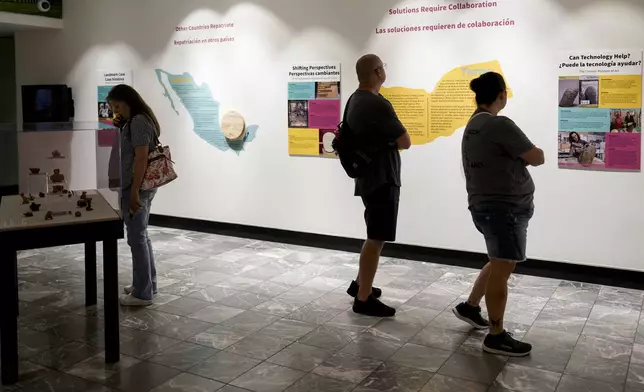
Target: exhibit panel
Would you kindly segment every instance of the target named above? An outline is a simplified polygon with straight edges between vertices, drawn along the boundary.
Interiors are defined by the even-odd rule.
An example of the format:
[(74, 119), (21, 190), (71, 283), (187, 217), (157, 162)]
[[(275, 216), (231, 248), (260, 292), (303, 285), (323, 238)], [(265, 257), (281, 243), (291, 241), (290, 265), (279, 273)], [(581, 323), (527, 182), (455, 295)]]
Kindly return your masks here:
[[(631, 1), (517, 0), (450, 2), (341, 0), (292, 2), (287, 0), (238, 2), (123, 0), (91, 5), (79, 0), (65, 2), (66, 30), (56, 35), (28, 32), (16, 34), (18, 84), (66, 83), (74, 88), (77, 120), (96, 120), (96, 76), (98, 70), (133, 70), (132, 83), (156, 113), (162, 125), (161, 141), (171, 146), (179, 179), (159, 191), (152, 211), (156, 214), (356, 238), (364, 237), (363, 204), (353, 196), (353, 184), (335, 159), (318, 159), (289, 155), (288, 69), (295, 64), (334, 62), (340, 64), (341, 110), (357, 84), (353, 64), (363, 53), (377, 53), (387, 65), (387, 81), (382, 93), (391, 100), (415, 141), (411, 149), (402, 154), (403, 180), (398, 242), (429, 247), (481, 252), (485, 247), (469, 216), (460, 157), (461, 132), (473, 107), (468, 81), (485, 71), (496, 70), (505, 76), (512, 95), (504, 112), (546, 153), (546, 166), (530, 169), (536, 185), (536, 214), (530, 226), (528, 254), (533, 258), (644, 271), (640, 258), (644, 244), (639, 238), (644, 229), (644, 175), (638, 170), (560, 170), (558, 161), (561, 144), (557, 101), (561, 75), (559, 68), (562, 53), (632, 53), (640, 61), (644, 40), (644, 3)], [(634, 120), (629, 142), (634, 147), (642, 144), (639, 134), (639, 107), (608, 107)]]

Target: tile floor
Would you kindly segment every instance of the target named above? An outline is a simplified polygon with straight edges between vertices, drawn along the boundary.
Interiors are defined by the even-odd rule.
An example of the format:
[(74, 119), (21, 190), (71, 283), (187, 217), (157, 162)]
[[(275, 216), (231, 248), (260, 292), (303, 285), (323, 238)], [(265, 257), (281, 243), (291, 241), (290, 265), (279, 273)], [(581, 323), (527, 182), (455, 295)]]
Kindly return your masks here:
[[(518, 337), (534, 343), (533, 355), (523, 359), (509, 359), (481, 353), (482, 333), (474, 331), (453, 317), (450, 307), (465, 298), (478, 271), (406, 260), (383, 259), (376, 282), (384, 290), (384, 301), (399, 308), (396, 319), (386, 320), (357, 316), (350, 311), (351, 299), (343, 292), (357, 271), (357, 255), (353, 254), (166, 229), (153, 228), (152, 234), (157, 253), (160, 292), (155, 305), (145, 309), (121, 309), (122, 361), (110, 367), (103, 362), (102, 307), (84, 308), (83, 248), (77, 246), (21, 253), (19, 264), (21, 309), (20, 328), (21, 382), (18, 386), (0, 391), (169, 392), (246, 392), (365, 392), (390, 391), (413, 392), (510, 392), (591, 392), (644, 391), (644, 323), (640, 322), (644, 292), (525, 276), (512, 277), (507, 316), (508, 328)], [(121, 285), (129, 283), (131, 261), (126, 244), (120, 243)]]

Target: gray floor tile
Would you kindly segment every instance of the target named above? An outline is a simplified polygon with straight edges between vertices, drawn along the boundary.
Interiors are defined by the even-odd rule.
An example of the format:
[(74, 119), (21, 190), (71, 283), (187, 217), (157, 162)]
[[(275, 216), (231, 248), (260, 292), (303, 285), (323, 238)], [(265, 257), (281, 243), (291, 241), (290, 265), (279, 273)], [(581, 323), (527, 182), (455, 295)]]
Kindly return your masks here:
[(332, 319), (344, 311), (346, 311), (346, 308), (342, 309), (332, 308), (325, 307), (317, 304), (311, 303), (300, 308), (287, 316), (287, 318), (315, 324), (323, 324)]
[(431, 379), (432, 373), (426, 372), (421, 370), (404, 367), (390, 363), (384, 364), (378, 368), (372, 373), (354, 390), (356, 392), (365, 391), (378, 391), (387, 392), (391, 391), (408, 392), (417, 392)]
[(313, 374), (308, 374), (286, 390), (288, 392), (351, 392), (355, 386), (354, 384), (320, 376)]
[(120, 355), (120, 361), (113, 364), (106, 363), (104, 354), (100, 354), (81, 362), (66, 370), (66, 373), (90, 381), (100, 383), (104, 383), (111, 377), (139, 363), (140, 360), (124, 355)]
[(261, 334), (292, 340), (296, 340), (306, 335), (312, 331), (317, 327), (317, 324), (313, 324), (295, 320), (285, 319), (282, 319), (260, 330)]
[(431, 379), (421, 390), (421, 392), (451, 392), (455, 391), (464, 392), (486, 392), (488, 389), (488, 385), (451, 377), (439, 374), (435, 374)]
[(325, 325), (336, 328), (350, 331), (360, 333), (377, 324), (380, 320), (379, 318), (363, 316), (355, 313), (351, 310), (347, 310), (326, 323)]
[(444, 375), (456, 378), (464, 379), (490, 385), (494, 381), (506, 364), (506, 360), (497, 356), (489, 356), (479, 357), (459, 354), (455, 354), (439, 369), (438, 373)]
[(340, 351), (341, 353), (361, 357), (371, 358), (383, 361), (387, 360), (397, 352), (403, 345), (400, 341), (385, 338), (377, 337), (369, 333), (363, 333), (355, 340), (346, 346)]
[(217, 302), (218, 304), (235, 308), (248, 310), (253, 308), (271, 299), (271, 298), (262, 294), (253, 293), (247, 292), (239, 292), (223, 299)]
[(157, 308), (157, 310), (167, 313), (182, 316), (187, 316), (210, 305), (210, 303), (186, 297), (180, 297), (180, 298), (163, 305)]
[(496, 386), (512, 390), (524, 392), (554, 392), (561, 378), (562, 374), (512, 364), (508, 364), (500, 373), (495, 382)]
[(140, 359), (147, 359), (170, 347), (179, 343), (180, 341), (178, 340), (150, 333), (138, 333), (134, 339), (121, 342), (121, 353), (127, 355)]
[(431, 327), (427, 327), (422, 330), (415, 336), (411, 339), (411, 343), (413, 343), (425, 346), (437, 348), (449, 351), (454, 351), (466, 341), (469, 335), (463, 332), (453, 331)]
[(224, 384), (208, 379), (186, 373), (182, 373), (152, 390), (152, 392), (213, 392), (219, 390), (224, 386)]
[(451, 355), (452, 353), (448, 351), (412, 344), (406, 344), (389, 360), (401, 366), (411, 367), (430, 372), (437, 372), (444, 364)]
[(71, 342), (55, 349), (47, 351), (32, 358), (31, 361), (41, 365), (60, 370), (67, 368), (98, 354), (101, 350), (83, 343), (77, 342)]
[(180, 340), (186, 340), (197, 334), (209, 329), (213, 327), (213, 324), (199, 320), (182, 317), (175, 321), (153, 330), (153, 333), (169, 337)]
[(300, 301), (298, 301), (282, 298), (273, 298), (259, 305), (252, 309), (254, 311), (280, 317), (286, 317), (307, 304)]
[(268, 362), (286, 367), (303, 371), (310, 372), (334, 354), (334, 352), (316, 347), (304, 345), (298, 343), (294, 343), (268, 359)]
[(124, 392), (137, 392), (148, 391), (162, 384), (180, 374), (179, 370), (174, 369), (148, 362), (141, 362), (119, 373), (108, 379), (107, 384), (112, 387)]
[(625, 382), (628, 370), (628, 363), (624, 362), (606, 359), (591, 357), (577, 354), (573, 354), (567, 367), (565, 373), (582, 378), (589, 379), (611, 383), (622, 384)]
[(182, 342), (169, 348), (150, 358), (149, 361), (162, 365), (185, 371), (199, 363), (217, 354), (220, 351), (192, 343)]
[(598, 381), (583, 379), (568, 375), (564, 375), (562, 378), (556, 391), (559, 392), (621, 392), (624, 387), (620, 384), (610, 384)]
[(611, 339), (593, 336), (581, 335), (574, 352), (580, 355), (626, 362), (630, 360), (632, 352), (632, 345), (620, 343)]
[(226, 351), (232, 353), (260, 360), (266, 360), (280, 351), (292, 343), (292, 340), (288, 340), (271, 336), (256, 333), (243, 339), (237, 343), (227, 348)]
[(644, 388), (644, 365), (640, 364), (630, 364), (628, 372), (627, 381), (629, 385), (634, 386), (640, 387)]
[(417, 324), (410, 324), (401, 322), (394, 318), (389, 319), (384, 319), (366, 331), (366, 333), (378, 338), (397, 341), (402, 344), (410, 340), (410, 339), (421, 331), (422, 327)]
[(151, 331), (178, 320), (179, 316), (152, 310), (146, 310), (127, 317), (121, 321), (121, 326), (142, 331)]
[(336, 354), (328, 359), (314, 370), (313, 373), (322, 376), (352, 383), (357, 384), (361, 382), (378, 367), (383, 363), (374, 359), (357, 357), (352, 355), (342, 354)]
[(221, 323), (234, 317), (244, 312), (244, 310), (217, 305), (212, 305), (205, 308), (199, 310), (189, 315), (189, 317), (195, 319), (215, 324)]
[(229, 383), (244, 373), (258, 365), (261, 361), (226, 352), (222, 352), (200, 363), (189, 370), (190, 373), (214, 380), (225, 383)]
[(218, 325), (211, 328), (188, 339), (189, 341), (208, 347), (220, 350), (224, 350), (227, 348), (240, 341), (244, 338), (252, 334), (252, 332), (237, 330), (230, 327)]
[(223, 322), (222, 325), (245, 331), (253, 332), (258, 331), (268, 326), (278, 320), (278, 317), (268, 315), (252, 311), (245, 311)]
[(109, 388), (101, 385), (89, 382), (79, 378), (62, 373), (56, 373), (35, 382), (20, 390), (23, 392), (39, 392), (43, 391), (54, 392), (110, 392)]
[(324, 325), (318, 327), (314, 330), (299, 340), (300, 343), (336, 351), (341, 349), (350, 343), (359, 336), (359, 333), (345, 330)]
[(299, 380), (304, 377), (306, 373), (296, 370), (283, 367), (276, 365), (264, 363), (254, 368), (238, 378), (231, 383), (232, 385), (255, 392), (282, 392)]

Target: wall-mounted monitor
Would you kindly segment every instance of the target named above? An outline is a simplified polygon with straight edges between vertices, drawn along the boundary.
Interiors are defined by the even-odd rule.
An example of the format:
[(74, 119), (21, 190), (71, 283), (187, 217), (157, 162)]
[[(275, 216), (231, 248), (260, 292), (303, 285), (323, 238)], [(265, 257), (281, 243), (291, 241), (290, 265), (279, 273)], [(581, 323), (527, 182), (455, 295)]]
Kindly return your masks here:
[(71, 121), (74, 116), (74, 102), (72, 96), (72, 90), (66, 85), (26, 85), (22, 87), (22, 104), (23, 124), (48, 123), (62, 123)]

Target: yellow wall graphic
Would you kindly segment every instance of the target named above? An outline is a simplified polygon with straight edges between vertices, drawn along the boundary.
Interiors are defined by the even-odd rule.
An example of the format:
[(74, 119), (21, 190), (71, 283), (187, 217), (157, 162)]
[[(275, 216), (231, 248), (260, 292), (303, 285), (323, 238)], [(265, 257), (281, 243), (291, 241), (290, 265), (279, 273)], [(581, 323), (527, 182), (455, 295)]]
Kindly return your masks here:
[[(426, 144), (442, 136), (450, 136), (458, 129), (465, 126), (475, 109), (474, 95), (468, 86), (471, 80), (486, 72), (494, 71), (503, 75), (499, 61), (488, 62), (461, 66), (453, 69), (444, 75), (437, 84), (433, 92), (429, 93), (422, 89), (416, 89), (401, 87), (382, 88), (381, 92), (393, 105), (399, 118), (409, 132), (414, 145)], [(508, 87), (508, 98), (512, 97), (511, 91)]]

